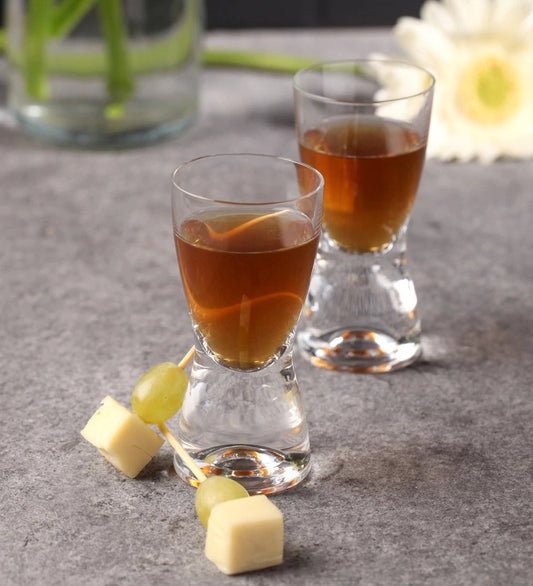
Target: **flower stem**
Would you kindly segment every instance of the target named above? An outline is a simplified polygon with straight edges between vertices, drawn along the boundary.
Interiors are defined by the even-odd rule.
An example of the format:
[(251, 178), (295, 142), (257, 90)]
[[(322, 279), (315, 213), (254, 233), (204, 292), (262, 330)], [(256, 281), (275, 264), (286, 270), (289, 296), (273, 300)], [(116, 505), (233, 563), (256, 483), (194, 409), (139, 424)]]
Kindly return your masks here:
[(203, 63), (207, 66), (247, 68), (266, 71), (292, 74), (305, 67), (312, 65), (317, 60), (297, 56), (267, 52), (263, 52), (240, 50), (233, 50), (211, 49), (203, 52)]
[(50, 35), (56, 38), (66, 36), (81, 20), (87, 13), (95, 3), (96, 0), (64, 0), (59, 4), (53, 7), (50, 23)]
[(32, 0), (28, 3), (24, 49), (25, 69), (25, 77), (26, 91), (31, 98), (38, 100), (46, 100), (48, 93), (48, 86), (46, 76), (46, 43), (48, 36), (48, 28), (52, 5), (51, 0)]
[[(292, 74), (305, 67), (312, 65), (318, 60), (293, 55), (243, 50), (205, 49), (202, 55), (203, 65), (207, 67), (217, 67), (240, 68)], [(175, 66), (176, 58), (183, 59), (188, 45), (177, 33), (175, 37), (161, 41), (146, 49), (136, 50), (131, 51), (132, 62), (132, 72), (139, 73), (155, 69), (163, 69)], [(98, 54), (89, 55), (73, 52), (69, 55), (62, 56), (56, 55), (50, 57), (48, 64), (48, 71), (55, 73), (66, 73), (82, 76), (101, 74), (104, 67), (104, 59)], [(0, 28), (0, 52), (4, 52), (6, 48), (6, 31)], [(51, 28), (55, 35), (60, 35), (58, 20)], [(74, 2), (84, 0), (70, 0)]]
[(134, 86), (128, 49), (127, 34), (123, 20), (121, 0), (98, 0), (101, 21), (103, 33), (106, 40), (107, 64), (107, 83), (109, 98), (115, 116), (117, 105), (121, 105), (132, 93)]

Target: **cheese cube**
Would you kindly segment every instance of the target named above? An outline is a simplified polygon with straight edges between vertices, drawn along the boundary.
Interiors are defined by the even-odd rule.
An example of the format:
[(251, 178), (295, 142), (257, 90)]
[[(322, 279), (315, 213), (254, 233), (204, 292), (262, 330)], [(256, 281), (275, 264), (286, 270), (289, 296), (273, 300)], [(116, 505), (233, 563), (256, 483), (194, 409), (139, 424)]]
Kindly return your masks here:
[(106, 396), (102, 401), (99, 408), (88, 421), (81, 433), (83, 437), (97, 448), (100, 452), (111, 464), (131, 478), (136, 477), (160, 448), (164, 441), (158, 434), (137, 416), (110, 396)]
[(256, 495), (248, 498), (236, 499), (219, 503), (213, 507), (208, 522), (205, 550), (206, 557), (217, 565), (222, 572), (229, 575), (256, 570), (280, 564), (283, 560), (283, 543), (284, 537), (283, 516), (280, 510), (264, 495)]

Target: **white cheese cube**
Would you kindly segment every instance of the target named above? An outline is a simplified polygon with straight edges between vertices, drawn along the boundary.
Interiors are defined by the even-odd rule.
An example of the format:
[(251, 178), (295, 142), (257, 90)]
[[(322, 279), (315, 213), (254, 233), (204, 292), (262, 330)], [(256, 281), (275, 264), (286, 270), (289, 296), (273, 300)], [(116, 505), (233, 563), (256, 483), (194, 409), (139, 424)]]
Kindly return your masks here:
[(225, 574), (236, 574), (281, 564), (283, 560), (283, 543), (284, 537), (283, 516), (280, 510), (264, 495), (256, 495), (248, 498), (236, 499), (219, 503), (213, 507), (208, 522), (205, 550), (206, 557), (214, 563)]
[(110, 396), (106, 396), (102, 401), (99, 408), (88, 421), (81, 433), (83, 437), (97, 448), (100, 452), (111, 464), (131, 478), (136, 477), (160, 448), (164, 441), (158, 434), (137, 416)]

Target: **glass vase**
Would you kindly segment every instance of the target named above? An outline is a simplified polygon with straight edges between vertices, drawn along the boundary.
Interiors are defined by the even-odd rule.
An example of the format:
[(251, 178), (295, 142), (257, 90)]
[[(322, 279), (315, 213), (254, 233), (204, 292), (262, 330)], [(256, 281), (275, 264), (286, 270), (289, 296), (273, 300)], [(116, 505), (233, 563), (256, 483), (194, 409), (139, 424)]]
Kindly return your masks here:
[(189, 126), (196, 117), (198, 105), (201, 41), (203, 26), (203, 5), (201, 0), (61, 0), (7, 0), (6, 10), (8, 70), (8, 105), (24, 134), (61, 146), (87, 148), (119, 148), (139, 146), (173, 136)]

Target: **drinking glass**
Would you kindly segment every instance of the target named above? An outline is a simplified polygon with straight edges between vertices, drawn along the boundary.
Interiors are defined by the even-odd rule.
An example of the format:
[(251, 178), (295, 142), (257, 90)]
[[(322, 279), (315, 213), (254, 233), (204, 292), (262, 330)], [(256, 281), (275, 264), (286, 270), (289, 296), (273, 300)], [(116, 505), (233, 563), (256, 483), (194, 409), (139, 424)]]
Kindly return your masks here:
[[(292, 342), (296, 326), (307, 294), (321, 230), (323, 179), (317, 171), (304, 164), (275, 156), (248, 154), (222, 154), (198, 158), (182, 165), (173, 173), (172, 212), (175, 242), (180, 273), (195, 336), (195, 356), (184, 401), (178, 417), (176, 435), (206, 475), (222, 475), (239, 481), (251, 493), (275, 493), (296, 485), (307, 476), (310, 465), (310, 449), (308, 431), (301, 395), (292, 361)], [(175, 467), (178, 474), (193, 485), (197, 482), (181, 459), (175, 457)]]
[(421, 353), (420, 338), (421, 328), (417, 310), (417, 298), (413, 282), (408, 273), (406, 250), (407, 227), (423, 168), (429, 127), (434, 83), (432, 75), (419, 67), (403, 62), (376, 59), (320, 63), (300, 71), (294, 76), (295, 120), (301, 159), (321, 172), (325, 180), (323, 231), (312, 281), (297, 339), (302, 354), (315, 365), (329, 369), (356, 372), (386, 372), (411, 364)]

